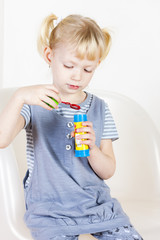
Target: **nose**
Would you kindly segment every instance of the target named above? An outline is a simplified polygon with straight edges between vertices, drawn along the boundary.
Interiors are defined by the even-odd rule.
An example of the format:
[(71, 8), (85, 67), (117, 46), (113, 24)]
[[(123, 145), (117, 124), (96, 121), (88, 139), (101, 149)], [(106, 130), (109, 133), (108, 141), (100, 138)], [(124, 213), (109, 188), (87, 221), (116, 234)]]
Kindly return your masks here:
[(72, 80), (80, 81), (82, 77), (82, 74), (81, 69), (75, 69), (72, 74)]

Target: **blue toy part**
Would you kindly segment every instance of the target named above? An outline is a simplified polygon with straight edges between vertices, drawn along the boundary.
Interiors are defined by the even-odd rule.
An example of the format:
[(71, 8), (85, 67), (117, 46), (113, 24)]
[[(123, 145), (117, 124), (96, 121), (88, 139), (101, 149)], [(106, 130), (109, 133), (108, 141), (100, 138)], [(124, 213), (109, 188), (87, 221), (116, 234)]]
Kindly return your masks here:
[[(81, 140), (76, 139), (76, 135), (86, 134), (84, 132), (80, 132), (78, 133), (75, 131), (75, 156), (78, 157), (86, 157), (90, 156), (89, 149), (88, 145), (84, 144), (81, 143)], [(78, 128), (82, 128), (83, 127), (82, 122), (87, 121), (87, 115), (85, 114), (78, 114), (74, 115), (74, 124), (75, 130), (78, 129)]]

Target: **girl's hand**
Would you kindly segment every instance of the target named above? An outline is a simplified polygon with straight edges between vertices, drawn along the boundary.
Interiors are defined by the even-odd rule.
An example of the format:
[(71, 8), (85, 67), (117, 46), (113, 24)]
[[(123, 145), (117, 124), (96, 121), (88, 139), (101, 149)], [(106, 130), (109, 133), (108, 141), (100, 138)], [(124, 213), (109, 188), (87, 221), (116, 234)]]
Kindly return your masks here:
[[(83, 133), (84, 131), (84, 134), (82, 134), (76, 135), (76, 138), (79, 140), (82, 139), (84, 140), (81, 140), (81, 144), (85, 144), (89, 146), (90, 149), (94, 148), (96, 139), (94, 129), (93, 131), (93, 126), (92, 122), (88, 121), (83, 122), (82, 124), (84, 127), (76, 129), (76, 133)], [(75, 138), (75, 134), (73, 131), (71, 134), (73, 138), (74, 136)]]
[(58, 106), (50, 97), (54, 98), (59, 104), (61, 101), (60, 97), (58, 95), (59, 93), (57, 89), (52, 84), (48, 85), (50, 84), (46, 85), (38, 85), (23, 87), (17, 90), (17, 94), (19, 98), (23, 101), (23, 104), (36, 105), (38, 105), (48, 110), (52, 110), (52, 107), (51, 107), (46, 104), (49, 104), (55, 108), (56, 110), (58, 107)]

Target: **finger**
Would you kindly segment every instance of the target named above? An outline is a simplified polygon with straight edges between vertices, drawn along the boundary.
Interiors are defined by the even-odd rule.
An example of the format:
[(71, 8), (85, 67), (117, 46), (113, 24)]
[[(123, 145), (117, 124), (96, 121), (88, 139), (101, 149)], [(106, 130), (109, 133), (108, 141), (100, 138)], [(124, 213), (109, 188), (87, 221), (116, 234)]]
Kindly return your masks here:
[(84, 121), (83, 123), (82, 121), (82, 126), (88, 126), (92, 128), (93, 128), (93, 123), (89, 121)]
[(81, 127), (83, 128), (79, 128), (75, 130), (77, 133), (85, 132), (94, 133), (94, 130), (90, 127)]
[(96, 143), (90, 140), (82, 140), (81, 139), (80, 144), (88, 145), (88, 146), (91, 150), (94, 146), (95, 144)]
[(47, 95), (48, 99), (49, 97), (49, 102), (51, 99), (51, 102), (55, 102), (58, 106), (59, 103), (61, 103), (61, 99), (57, 96), (55, 97)]
[(49, 111), (53, 110), (53, 107), (51, 107), (44, 102), (40, 100), (38, 105), (42, 107), (47, 110), (51, 110)]
[(58, 106), (55, 101), (53, 101), (50, 97), (46, 96), (45, 95), (42, 99), (41, 97), (41, 101), (53, 109), (53, 108), (57, 109), (58, 107)]
[(72, 138), (73, 137), (75, 137), (75, 132), (73, 130), (71, 133)]
[(49, 98), (54, 98), (52, 100), (56, 99), (55, 100), (59, 103), (61, 102), (61, 99), (57, 93), (53, 91), (49, 90), (48, 90), (46, 91), (45, 92), (46, 96), (51, 97)]
[(77, 136), (76, 134), (76, 139), (80, 140), (84, 139), (82, 140), (87, 139), (92, 139), (92, 135), (90, 134), (78, 134)]
[(82, 140), (81, 139), (80, 144), (88, 145), (90, 147), (94, 145), (92, 141), (90, 140)]
[(56, 101), (57, 105), (59, 103), (61, 103), (61, 101), (60, 97), (56, 95), (55, 96), (51, 95), (53, 96), (47, 95), (47, 97), (49, 97), (52, 101)]

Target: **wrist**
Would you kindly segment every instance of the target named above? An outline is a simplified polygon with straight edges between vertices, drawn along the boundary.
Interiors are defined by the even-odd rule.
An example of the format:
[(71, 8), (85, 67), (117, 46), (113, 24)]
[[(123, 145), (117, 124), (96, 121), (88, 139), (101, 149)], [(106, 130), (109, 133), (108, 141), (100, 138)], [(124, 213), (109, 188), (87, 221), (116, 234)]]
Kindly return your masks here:
[(97, 154), (97, 153), (100, 149), (95, 145), (93, 147), (89, 149), (90, 155), (88, 158), (91, 160), (94, 159)]
[(15, 100), (18, 105), (23, 106), (25, 103), (23, 91), (23, 88), (18, 88), (20, 89), (17, 89), (13, 95), (13, 99)]
[(9, 103), (8, 101), (8, 106), (11, 110), (11, 108), (18, 112), (21, 111), (22, 108), (24, 104), (24, 99), (22, 94), (20, 90), (21, 89), (17, 89), (13, 94), (11, 97)]
[(94, 146), (90, 148), (90, 152), (93, 153), (99, 149), (95, 144)]

